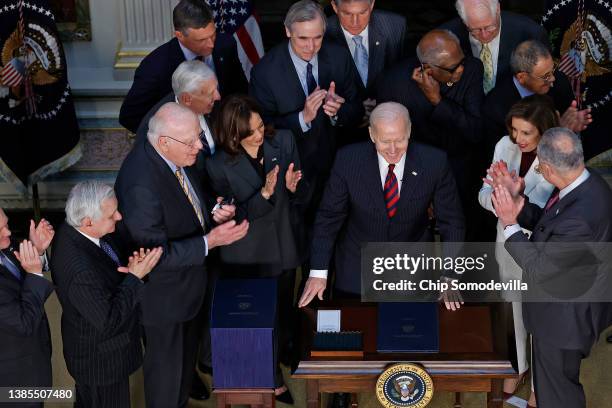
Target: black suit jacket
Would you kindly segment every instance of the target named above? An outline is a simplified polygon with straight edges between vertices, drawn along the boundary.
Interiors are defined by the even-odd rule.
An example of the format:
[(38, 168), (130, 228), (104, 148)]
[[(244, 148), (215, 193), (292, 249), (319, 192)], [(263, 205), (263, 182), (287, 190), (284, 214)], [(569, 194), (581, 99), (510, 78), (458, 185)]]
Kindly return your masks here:
[(343, 291), (360, 294), (361, 244), (368, 242), (408, 242), (433, 241), (433, 236), (428, 227), (427, 209), (432, 201), (436, 210), (437, 222), (443, 241), (460, 243), (464, 238), (464, 220), (454, 179), (444, 153), (437, 149), (417, 143), (410, 143), (406, 155), (404, 174), (398, 177), (402, 182), (396, 215), (390, 220), (387, 215), (376, 149), (370, 141), (344, 147), (338, 153), (316, 217), (311, 257), (311, 269), (328, 269), (335, 247), (336, 287)]
[[(135, 275), (119, 273), (115, 262), (100, 248), (70, 225), (64, 223), (58, 230), (54, 240), (53, 255), (51, 262), (52, 275), (62, 307), (62, 337), (67, 368), (77, 383), (93, 385), (112, 384), (126, 379), (142, 364), (142, 353), (138, 313), (139, 294), (143, 284)], [(122, 253), (109, 235), (104, 238), (118, 254)]]
[(177, 323), (187, 321), (196, 316), (202, 304), (207, 280), (205, 262), (206, 261), (204, 235), (211, 229), (207, 198), (202, 190), (200, 176), (194, 166), (184, 168), (202, 206), (202, 213), (205, 219), (206, 232), (202, 227), (192, 206), (171, 169), (148, 141), (135, 145), (124, 161), (119, 172), (115, 186), (124, 224), (131, 239), (137, 247), (149, 248), (162, 246), (164, 251), (162, 257), (157, 265), (148, 276), (148, 281), (144, 288), (141, 303), (143, 324), (148, 325)]
[[(221, 149), (206, 164), (213, 188), (219, 196), (233, 197), (244, 212), (250, 224), (247, 235), (235, 243), (219, 248), (222, 262), (238, 264), (270, 264), (270, 276), (279, 275), (283, 270), (295, 268), (303, 261), (297, 245), (301, 242), (295, 234), (300, 232), (296, 227), (296, 212), (293, 207), (294, 197), (285, 187), (285, 174), (290, 163), (294, 163), (296, 170), (300, 168), (299, 157), (292, 132), (286, 130), (278, 130), (274, 136), (266, 138), (263, 145), (264, 163), (264, 171), (267, 175), (277, 164), (280, 168), (274, 194), (266, 201), (260, 193), (264, 181), (243, 152), (233, 158)], [(301, 180), (296, 195), (302, 190)], [(271, 266), (276, 265), (276, 270)]]
[[(382, 72), (393, 65), (404, 57), (406, 48), (405, 41), (406, 21), (405, 17), (391, 12), (380, 10), (374, 10), (371, 15), (370, 21), (368, 27), (368, 76), (367, 83), (365, 87), (365, 97), (374, 97), (376, 81)], [(333, 14), (327, 18), (326, 38), (346, 47), (348, 52), (349, 48), (337, 15)], [(364, 88), (362, 82), (358, 76), (358, 83), (360, 88)]]
[(36, 386), (47, 387), (52, 385), (51, 358), (51, 342), (49, 328), (44, 306), (46, 300), (53, 290), (52, 285), (47, 279), (27, 273), (23, 270), (9, 249), (1, 251), (20, 269), (22, 280), (18, 280), (8, 269), (0, 264), (0, 386)]
[[(513, 76), (511, 75), (497, 81), (497, 85), (487, 94), (483, 108), (483, 115), (485, 134), (486, 134), (485, 141), (490, 152), (489, 158), (493, 153), (493, 149), (496, 143), (504, 136), (508, 134), (505, 122), (506, 116), (513, 104), (521, 100), (521, 96), (513, 81)], [(574, 97), (568, 78), (562, 72), (556, 72), (554, 86), (549, 90), (548, 94), (553, 100), (556, 109), (562, 115), (570, 105)]]
[[(511, 75), (510, 62), (510, 58), (513, 51), (517, 45), (524, 41), (532, 39), (538, 40), (544, 44), (549, 45), (548, 36), (545, 29), (530, 18), (525, 16), (507, 11), (501, 11), (501, 27), (499, 51), (497, 65), (497, 80), (509, 75)], [(443, 24), (440, 28), (448, 29), (458, 36), (465, 54), (472, 56), (472, 51), (469, 39), (469, 33), (461, 18), (457, 17)]]
[[(164, 97), (172, 91), (171, 77), (175, 70), (185, 59), (177, 39), (174, 38), (152, 51), (148, 56), (144, 58), (135, 72), (133, 83), (121, 107), (119, 119), (120, 123), (135, 134), (145, 114)], [(216, 74), (219, 84), (219, 91), (223, 95), (239, 92), (243, 93), (247, 91), (248, 84), (237, 55), (236, 44), (232, 37), (228, 38), (218, 34), (213, 53), (213, 58)]]
[[(564, 279), (564, 289), (584, 284), (574, 274), (568, 275), (568, 266), (587, 262), (592, 258), (591, 247), (583, 243), (608, 242), (612, 241), (612, 192), (606, 181), (591, 170), (589, 178), (561, 199), (547, 211), (531, 203), (527, 203), (521, 212), (518, 220), (521, 226), (533, 231), (531, 238), (521, 232), (515, 233), (506, 240), (505, 247), (523, 271), (523, 280), (532, 285), (547, 286), (555, 279)], [(559, 349), (576, 349), (588, 352), (597, 339), (602, 330), (612, 324), (611, 303), (582, 303), (578, 302), (538, 303), (523, 302), (523, 317), (527, 331), (540, 340), (550, 344)], [(554, 245), (566, 245), (558, 248)]]
[(262, 106), (265, 123), (273, 123), (277, 129), (290, 129), (296, 138), (299, 153), (304, 172), (304, 177), (308, 180), (312, 180), (321, 174), (328, 174), (335, 152), (335, 127), (359, 123), (364, 113), (362, 103), (358, 100), (357, 75), (350, 53), (345, 48), (336, 44), (324, 42), (318, 54), (318, 84), (323, 89), (328, 89), (331, 81), (335, 81), (337, 94), (344, 97), (346, 101), (338, 112), (338, 119), (334, 127), (329, 118), (320, 108), (310, 130), (303, 132), (299, 123), (299, 114), (303, 109), (306, 97), (288, 50), (288, 42), (284, 41), (267, 52), (251, 72), (250, 93)]

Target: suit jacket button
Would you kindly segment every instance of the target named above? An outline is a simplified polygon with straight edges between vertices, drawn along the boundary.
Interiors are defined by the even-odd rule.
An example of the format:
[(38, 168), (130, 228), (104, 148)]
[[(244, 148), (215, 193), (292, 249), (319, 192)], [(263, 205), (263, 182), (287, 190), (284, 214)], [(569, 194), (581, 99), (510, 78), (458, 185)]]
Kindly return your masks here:
[(544, 232), (545, 228), (544, 226), (541, 226), (539, 229), (540, 232)]

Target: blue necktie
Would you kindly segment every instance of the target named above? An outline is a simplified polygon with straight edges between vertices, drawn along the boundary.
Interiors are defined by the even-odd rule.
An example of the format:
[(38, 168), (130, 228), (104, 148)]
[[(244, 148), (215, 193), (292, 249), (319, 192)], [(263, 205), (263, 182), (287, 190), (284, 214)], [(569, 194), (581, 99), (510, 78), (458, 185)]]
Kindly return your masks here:
[(4, 253), (0, 252), (0, 264), (4, 266), (10, 272), (19, 280), (21, 281), (22, 278), (21, 273), (18, 267), (11, 262), (10, 260)]
[(362, 42), (362, 38), (359, 34), (353, 37), (353, 42), (355, 43), (354, 60), (356, 67), (364, 85), (367, 85), (368, 73), (368, 53), (364, 46)]
[(117, 255), (112, 248), (108, 243), (101, 239), (100, 240), (100, 248), (115, 262), (117, 266), (120, 266), (120, 262), (118, 257)]
[(308, 95), (312, 94), (312, 92), (316, 89), (317, 85), (317, 83), (314, 77), (312, 70), (313, 67), (311, 63), (308, 63), (307, 66), (306, 80), (308, 92)]
[(202, 149), (204, 157), (208, 157), (212, 155), (212, 151), (209, 144), (204, 131), (203, 129), (200, 134), (200, 139), (203, 146), (203, 149)]

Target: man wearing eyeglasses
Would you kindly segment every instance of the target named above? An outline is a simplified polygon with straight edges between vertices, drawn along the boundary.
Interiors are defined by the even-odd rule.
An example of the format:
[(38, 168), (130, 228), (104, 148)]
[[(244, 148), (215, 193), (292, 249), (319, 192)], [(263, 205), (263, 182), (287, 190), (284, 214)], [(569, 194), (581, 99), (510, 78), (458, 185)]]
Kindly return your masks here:
[(472, 156), (477, 149), (481, 136), (481, 107), (484, 97), (482, 86), (483, 67), (475, 57), (464, 55), (457, 37), (450, 30), (431, 30), (420, 41), (417, 47), (417, 59), (411, 58), (403, 61), (383, 73), (377, 87), (376, 99), (378, 103), (391, 101), (400, 103), (407, 107), (413, 120), (413, 137), (417, 140), (437, 147), (447, 152), (451, 168), (456, 179), (468, 226), (467, 237), (473, 239), (470, 229), (470, 215), (475, 207), (474, 199), (479, 187), (474, 183), (478, 178), (472, 169)]
[(548, 42), (546, 31), (530, 18), (507, 11), (500, 11), (499, 0), (456, 0), (456, 6), (459, 16), (441, 26), (453, 32), (459, 37), (463, 49), (466, 54), (470, 54), (482, 61), (484, 69), (483, 82), (483, 88), (486, 94), (494, 87), (498, 79), (510, 74), (510, 56), (515, 47), (520, 43), (529, 39), (536, 39), (546, 43)]
[(185, 407), (187, 403), (192, 381), (202, 323), (209, 311), (204, 301), (209, 281), (209, 254), (214, 247), (232, 243), (245, 236), (248, 230), (248, 220), (238, 224), (234, 221), (235, 205), (225, 205), (210, 212), (213, 200), (203, 191), (200, 176), (194, 165), (203, 146), (200, 138), (201, 128), (197, 115), (185, 107), (171, 101), (161, 106), (149, 122), (148, 140), (136, 144), (123, 163), (118, 175), (115, 187), (125, 226), (133, 242), (144, 247), (163, 247), (163, 256), (151, 272), (141, 300), (142, 318), (146, 340), (144, 363), (145, 396), (147, 408)]
[(583, 132), (592, 120), (589, 109), (579, 109), (569, 82), (565, 74), (557, 71), (555, 63), (546, 45), (536, 40), (530, 40), (520, 43), (511, 55), (511, 68), (513, 75), (500, 80), (494, 89), (487, 95), (483, 109), (483, 117), (485, 121), (485, 130), (490, 156), (493, 151), (492, 147), (499, 139), (507, 134), (505, 123), (505, 118), (512, 105), (523, 98), (534, 94), (547, 95), (551, 97), (555, 107), (561, 116), (560, 121), (562, 126), (570, 129), (576, 133)]

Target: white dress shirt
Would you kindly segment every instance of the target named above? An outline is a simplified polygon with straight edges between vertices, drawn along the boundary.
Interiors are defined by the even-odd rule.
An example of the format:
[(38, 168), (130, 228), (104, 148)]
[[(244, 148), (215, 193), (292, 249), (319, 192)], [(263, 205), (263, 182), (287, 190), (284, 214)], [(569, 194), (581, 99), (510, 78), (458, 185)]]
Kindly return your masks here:
[[(393, 172), (396, 176), (398, 187), (398, 196), (400, 195), (403, 178), (405, 164), (406, 154), (404, 153), (398, 162), (395, 166)], [(389, 164), (380, 153), (377, 153), (379, 171), (381, 180), (381, 185), (384, 191), (384, 186), (388, 172), (389, 168)], [(328, 274), (328, 270), (311, 270), (308, 277), (322, 278), (326, 279)]]
[[(193, 60), (199, 57), (201, 57), (186, 47), (179, 41), (178, 42), (180, 47), (186, 60), (189, 61)], [(211, 53), (211, 55), (202, 58), (202, 61), (216, 73), (216, 71), (213, 58)]]
[[(299, 80), (304, 92), (305, 96), (309, 95), (308, 91), (307, 80), (307, 65), (309, 62), (312, 66), (312, 73), (315, 80), (317, 84), (319, 83), (318, 70), (318, 55), (315, 54), (313, 58), (309, 61), (305, 61), (300, 58), (293, 50), (289, 42), (288, 47), (290, 56), (296, 71), (298, 75)], [(299, 121), (302, 131), (305, 132), (309, 131), (311, 127), (310, 123), (306, 123), (303, 117), (303, 112), (299, 112)]]

